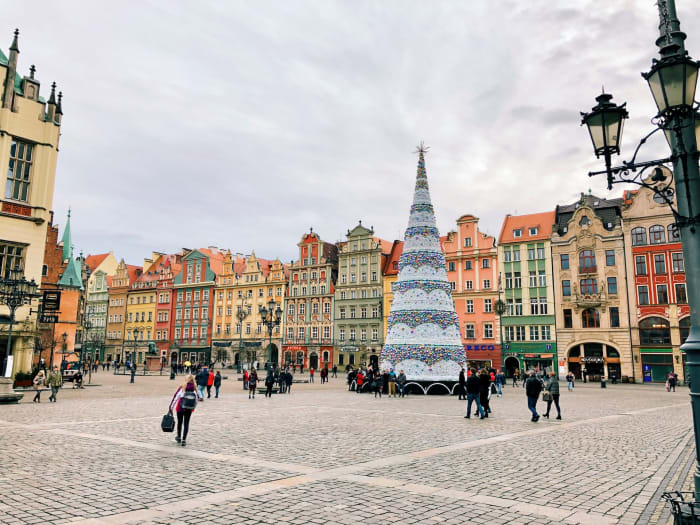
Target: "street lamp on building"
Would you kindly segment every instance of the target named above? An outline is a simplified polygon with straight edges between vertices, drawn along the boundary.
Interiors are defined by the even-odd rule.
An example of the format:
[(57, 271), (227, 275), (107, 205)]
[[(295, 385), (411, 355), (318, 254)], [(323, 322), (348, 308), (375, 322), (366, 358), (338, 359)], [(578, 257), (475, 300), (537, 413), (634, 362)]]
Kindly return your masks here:
[(62, 356), (61, 365), (61, 371), (65, 370), (67, 363), (65, 358), (65, 354), (68, 353), (67, 350), (67, 339), (68, 335), (65, 331), (61, 336), (62, 338), (62, 348), (61, 352)]
[[(696, 455), (700, 447), (700, 348), (700, 320), (698, 310), (700, 303), (700, 197), (700, 168), (698, 164), (698, 140), (700, 136), (700, 124), (695, 96), (700, 63), (690, 58), (684, 47), (685, 34), (681, 31), (674, 0), (658, 0), (660, 37), (656, 41), (661, 57), (653, 60), (651, 70), (641, 74), (647, 81), (658, 110), (652, 121), (656, 127), (641, 140), (630, 161), (623, 161), (621, 165), (613, 167), (610, 161), (611, 154), (619, 154), (624, 119), (628, 116), (625, 105), (619, 106), (612, 102), (612, 95), (603, 94), (596, 98), (598, 103), (589, 113), (582, 113), (582, 121), (588, 128), (596, 156), (605, 158), (606, 169), (588, 175), (607, 174), (609, 190), (613, 183), (632, 183), (651, 189), (671, 208), (682, 242), (685, 265), (691, 324), (690, 333), (680, 350), (686, 353), (691, 382), (691, 401), (695, 433)], [(663, 131), (671, 149), (671, 155), (667, 158), (640, 162), (636, 161), (637, 154), (649, 137), (659, 131)], [(696, 467), (694, 499), (700, 503), (700, 471)], [(672, 173), (661, 167), (671, 164)]]
[(269, 348), (268, 361), (270, 368), (274, 368), (276, 365), (276, 359), (273, 363), (272, 352), (272, 335), (274, 327), (279, 327), (282, 319), (282, 308), (276, 303), (274, 299), (270, 299), (267, 304), (267, 308), (264, 306), (260, 306), (259, 313), (263, 323), (267, 329), (269, 337), (269, 343), (268, 350)]
[(12, 331), (15, 320), (15, 314), (17, 309), (26, 304), (31, 304), (32, 300), (39, 296), (37, 292), (38, 286), (33, 279), (31, 281), (27, 281), (21, 269), (17, 267), (8, 272), (8, 275), (0, 280), (0, 304), (6, 305), (10, 311), (9, 322), (9, 328), (6, 346), (5, 358), (2, 364), (2, 372), (1, 377), (5, 375), (7, 364), (9, 362), (12, 349)]
[[(242, 351), (243, 345), (242, 341), (243, 331), (243, 322), (249, 314), (248, 315), (247, 309), (247, 305), (244, 297), (241, 298), (241, 303), (238, 307), (236, 314), (239, 326), (239, 373), (240, 371), (240, 364), (242, 360)], [(246, 362), (248, 356), (246, 351)]]

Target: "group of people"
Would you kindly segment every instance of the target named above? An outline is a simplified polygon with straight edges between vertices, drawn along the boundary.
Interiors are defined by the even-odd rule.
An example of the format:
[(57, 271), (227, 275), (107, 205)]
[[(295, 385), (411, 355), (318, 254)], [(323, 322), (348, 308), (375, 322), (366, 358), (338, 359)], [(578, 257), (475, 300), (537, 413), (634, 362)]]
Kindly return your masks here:
[[(289, 367), (281, 371), (276, 367), (273, 369), (268, 369), (264, 382), (265, 389), (265, 397), (271, 397), (276, 384), (280, 393), (285, 393), (290, 394), (293, 381), (293, 376)], [(243, 389), (249, 391), (249, 399), (254, 399), (257, 388), (257, 384), (259, 380), (257, 370), (254, 366), (250, 371), (246, 369), (243, 372)]]
[(51, 394), (49, 397), (49, 402), (56, 402), (56, 395), (61, 387), (63, 382), (61, 373), (59, 370), (58, 366), (54, 366), (53, 371), (46, 376), (44, 370), (39, 370), (33, 379), (33, 387), (36, 392), (32, 402), (41, 403), (41, 393), (44, 386), (48, 386), (51, 390)]
[(404, 370), (400, 370), (398, 376), (395, 372), (393, 368), (382, 370), (374, 370), (370, 364), (366, 369), (361, 367), (356, 370), (349, 370), (347, 377), (348, 390), (358, 393), (365, 392), (373, 392), (375, 398), (381, 398), (383, 393), (391, 397), (405, 397), (405, 388), (407, 380)]

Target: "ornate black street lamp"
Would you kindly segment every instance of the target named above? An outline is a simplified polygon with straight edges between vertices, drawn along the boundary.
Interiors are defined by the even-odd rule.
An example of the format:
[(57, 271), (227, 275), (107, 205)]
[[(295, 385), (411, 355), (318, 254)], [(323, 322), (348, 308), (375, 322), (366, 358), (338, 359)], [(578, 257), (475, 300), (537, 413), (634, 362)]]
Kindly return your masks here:
[[(697, 115), (698, 104), (694, 101), (700, 63), (690, 58), (684, 47), (685, 34), (681, 31), (674, 0), (658, 0), (660, 23), (660, 36), (656, 41), (661, 57), (653, 60), (651, 70), (641, 74), (647, 81), (659, 112), (652, 120), (656, 127), (640, 141), (630, 161), (623, 161), (622, 165), (613, 167), (610, 162), (611, 154), (619, 154), (623, 120), (628, 117), (626, 107), (613, 104), (611, 95), (603, 94), (597, 98), (598, 104), (588, 113), (583, 113), (583, 124), (587, 124), (596, 156), (605, 156), (606, 169), (588, 175), (607, 174), (609, 190), (613, 183), (632, 183), (651, 189), (671, 208), (682, 242), (690, 310), (691, 330), (680, 350), (687, 354), (696, 445), (695, 501), (700, 502), (700, 392), (700, 318), (697, 310), (700, 305), (700, 235), (697, 229), (700, 222), (700, 168), (698, 164), (698, 141), (700, 137), (700, 120)], [(650, 136), (659, 131), (664, 131), (672, 153), (668, 158), (636, 163), (637, 153)], [(653, 167), (653, 174), (647, 178), (644, 174)]]
[(0, 304), (6, 305), (10, 310), (9, 328), (6, 346), (5, 358), (2, 364), (2, 373), (0, 376), (4, 376), (6, 372), (6, 368), (12, 349), (12, 331), (15, 320), (15, 314), (17, 309), (26, 304), (31, 304), (33, 299), (39, 297), (38, 291), (38, 286), (33, 279), (31, 281), (27, 281), (21, 269), (16, 267), (8, 272), (7, 277), (0, 279)]
[[(243, 344), (242, 340), (243, 332), (243, 322), (249, 314), (248, 314), (247, 310), (247, 306), (245, 298), (241, 298), (241, 303), (238, 308), (236, 315), (240, 329), (239, 332), (239, 368), (238, 372), (240, 373), (240, 364), (242, 360), (242, 352)], [(246, 350), (246, 361), (248, 361), (248, 353)]]
[[(263, 323), (267, 329), (269, 336), (269, 343), (268, 350), (269, 348), (268, 362), (271, 369), (273, 369), (276, 365), (276, 360), (273, 364), (272, 353), (272, 335), (274, 327), (279, 327), (282, 319), (282, 308), (276, 303), (274, 299), (270, 299), (267, 304), (267, 308), (264, 306), (260, 306), (259, 313)], [(266, 364), (266, 370), (268, 367)]]

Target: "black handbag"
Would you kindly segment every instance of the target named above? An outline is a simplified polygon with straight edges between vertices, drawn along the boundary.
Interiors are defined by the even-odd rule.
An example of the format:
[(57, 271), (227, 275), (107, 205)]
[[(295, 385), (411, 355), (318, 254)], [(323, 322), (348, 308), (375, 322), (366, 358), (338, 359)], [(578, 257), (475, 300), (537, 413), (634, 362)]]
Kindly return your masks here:
[(175, 428), (175, 420), (172, 414), (172, 411), (168, 410), (170, 411), (162, 417), (161, 428), (163, 432), (173, 432)]

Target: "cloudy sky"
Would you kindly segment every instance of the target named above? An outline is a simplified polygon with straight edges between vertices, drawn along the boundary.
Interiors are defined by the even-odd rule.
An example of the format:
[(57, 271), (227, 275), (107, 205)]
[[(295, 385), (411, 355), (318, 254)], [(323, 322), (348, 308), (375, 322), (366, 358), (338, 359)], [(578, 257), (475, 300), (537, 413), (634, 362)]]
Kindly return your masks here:
[[(608, 0), (330, 1), (87, 1), (35, 2), (27, 0), (5, 4), (0, 47), (7, 53), (14, 27), (21, 29), (19, 67), (22, 74), (34, 63), (46, 97), (52, 80), (64, 93), (64, 116), (54, 206), (61, 227), (68, 207), (73, 208), (73, 237), (76, 248), (90, 254), (111, 250), (135, 264), (152, 251), (168, 251), (212, 245), (287, 261), (298, 257), (297, 241), (310, 226), (327, 241), (339, 241), (360, 219), (384, 239), (403, 238), (415, 175), (415, 146), (422, 140), (432, 147), (426, 161), (440, 231), (445, 234), (465, 212), (481, 217), (481, 230), (497, 236), (505, 214), (544, 211), (574, 200), (582, 190), (608, 196), (603, 178), (589, 179), (586, 172), (603, 166), (595, 160), (578, 112), (590, 109), (602, 85), (631, 111), (622, 142), (628, 158), (649, 127), (655, 107), (641, 71), (647, 71), (656, 52), (658, 14), (653, 0)], [(676, 0), (682, 29), (689, 34), (686, 45), (693, 57), (700, 58), (700, 2)], [(646, 146), (644, 158), (665, 155), (663, 138)]]

